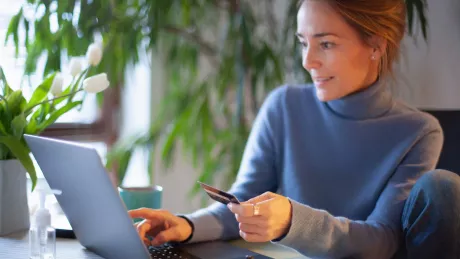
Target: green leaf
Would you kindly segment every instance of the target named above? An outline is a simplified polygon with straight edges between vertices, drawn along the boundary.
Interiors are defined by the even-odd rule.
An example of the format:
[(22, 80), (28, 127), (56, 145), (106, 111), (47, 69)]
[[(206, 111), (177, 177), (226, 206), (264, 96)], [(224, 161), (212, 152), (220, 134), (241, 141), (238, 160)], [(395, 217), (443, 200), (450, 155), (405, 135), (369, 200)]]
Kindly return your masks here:
[(10, 35), (11, 37), (12, 34), (15, 47), (15, 55), (16, 59), (18, 57), (19, 47), (19, 38), (18, 31), (19, 25), (23, 12), (23, 8), (21, 7), (19, 12), (15, 15), (14, 15), (10, 21), (6, 35), (4, 44), (6, 45)]
[(421, 25), (421, 29), (423, 34), (424, 39), (427, 39), (428, 35), (427, 34), (427, 26), (428, 28), (427, 18), (425, 12), (425, 7), (424, 0), (418, 0), (414, 2), (418, 13)]
[(29, 154), (30, 152), (29, 148), (23, 144), (24, 143), (11, 136), (0, 136), (0, 143), (4, 144), (21, 163), (24, 167), (28, 173), (31, 179), (32, 183), (32, 191), (33, 191), (36, 185), (37, 179), (35, 168)]
[(24, 23), (24, 28), (25, 32), (24, 30), (25, 38), (25, 44), (26, 50), (29, 45), (29, 36), (30, 26), (30, 22), (24, 17), (23, 21)]
[(40, 109), (38, 110), (40, 111), (38, 116), (36, 120), (38, 124), (39, 124), (43, 123), (46, 119), (50, 112), (50, 106), (51, 106), (49, 102), (44, 102), (46, 103), (42, 104)]
[(188, 107), (170, 126), (171, 126), (169, 133), (168, 133), (164, 144), (162, 148), (162, 157), (164, 165), (168, 168), (171, 164), (175, 148), (175, 143), (179, 134), (184, 133), (182, 134), (187, 134), (186, 130), (187, 126), (190, 122), (189, 119), (193, 113), (195, 107)]
[(7, 96), (11, 94), (13, 91), (10, 87), (8, 83), (5, 75), (3, 70), (1, 66), (0, 67), (0, 82), (2, 82), (3, 90), (3, 96)]
[(47, 56), (47, 60), (45, 65), (44, 72), (43, 74), (46, 75), (56, 71), (59, 71), (61, 68), (61, 57), (62, 53), (61, 52), (61, 48), (59, 43), (58, 43), (52, 48), (48, 49)]
[[(53, 73), (53, 74), (49, 76), (35, 89), (29, 102), (26, 107), (26, 111), (30, 109), (34, 106), (41, 102), (47, 97), (48, 93), (56, 75), (56, 73)], [(28, 115), (27, 113), (26, 116)]]
[(25, 130), (25, 134), (29, 134), (36, 135), (38, 132), (38, 126), (36, 120), (31, 120), (26, 126)]
[(413, 20), (414, 6), (412, 0), (407, 0), (406, 3), (407, 14), (407, 18), (409, 34), (412, 34), (413, 32), (413, 24), (414, 18)]
[(36, 41), (27, 46), (27, 54), (25, 64), (24, 73), (25, 75), (29, 75), (33, 74), (36, 70), (38, 60), (45, 51), (45, 48), (43, 47), (41, 42), (36, 40)]
[(56, 121), (61, 116), (77, 106), (82, 105), (82, 101), (78, 101), (74, 102), (67, 104), (59, 109), (51, 113), (49, 118), (44, 122), (40, 124), (39, 124), (38, 128), (39, 130), (43, 130), (45, 129)]
[(27, 124), (27, 121), (23, 113), (21, 113), (21, 114), (17, 116), (12, 120), (11, 124), (12, 132), (14, 137), (19, 140), (22, 139), (24, 130)]
[(0, 134), (4, 135), (8, 135), (8, 134), (5, 127), (1, 121), (0, 122)]
[(118, 179), (118, 183), (121, 185), (124, 178), (126, 174), (133, 152), (133, 150), (127, 150), (121, 155), (118, 161), (118, 173), (117, 175)]
[(22, 94), (22, 90), (16, 90), (7, 97), (7, 99), (8, 107), (12, 116), (16, 116), (24, 112), (27, 102), (23, 96)]
[(149, 183), (152, 187), (153, 186), (155, 185), (154, 178), (155, 154), (156, 154), (155, 150), (155, 146), (152, 143), (148, 149), (148, 154), (147, 167), (147, 171), (149, 179)]

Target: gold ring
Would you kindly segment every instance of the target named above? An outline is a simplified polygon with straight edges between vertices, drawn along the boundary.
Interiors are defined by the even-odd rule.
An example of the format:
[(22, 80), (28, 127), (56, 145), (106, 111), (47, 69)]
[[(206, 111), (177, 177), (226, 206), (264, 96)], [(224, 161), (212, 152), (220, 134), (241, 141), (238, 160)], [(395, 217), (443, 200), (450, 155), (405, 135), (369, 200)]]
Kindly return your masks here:
[(260, 208), (258, 204), (254, 204), (253, 207), (253, 215), (256, 216), (260, 215)]

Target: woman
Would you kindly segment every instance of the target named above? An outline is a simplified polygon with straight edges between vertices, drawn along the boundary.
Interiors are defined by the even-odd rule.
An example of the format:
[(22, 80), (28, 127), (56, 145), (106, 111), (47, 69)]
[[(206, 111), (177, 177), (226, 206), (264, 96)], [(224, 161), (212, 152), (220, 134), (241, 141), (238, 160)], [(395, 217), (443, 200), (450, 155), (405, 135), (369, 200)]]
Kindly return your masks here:
[(442, 170), (433, 171), (439, 157), (443, 141), (442, 129), (436, 119), (404, 104), (392, 97), (387, 86), (405, 29), (405, 5), (403, 0), (364, 1), (360, 0), (303, 0), (297, 16), (297, 36), (302, 46), (303, 65), (315, 81), (313, 86), (283, 86), (273, 91), (265, 101), (255, 121), (243, 158), (238, 177), (230, 192), (246, 202), (240, 205), (232, 204), (227, 207), (217, 203), (186, 216), (175, 216), (168, 212), (145, 209), (130, 211), (131, 216), (146, 219), (137, 227), (142, 239), (147, 234), (154, 236), (153, 246), (168, 241), (192, 242), (241, 237), (250, 242), (275, 242), (292, 248), (309, 257), (346, 258), (392, 258), (397, 252), (410, 258), (459, 258), (459, 221), (455, 211), (459, 211), (460, 179), (455, 174)]

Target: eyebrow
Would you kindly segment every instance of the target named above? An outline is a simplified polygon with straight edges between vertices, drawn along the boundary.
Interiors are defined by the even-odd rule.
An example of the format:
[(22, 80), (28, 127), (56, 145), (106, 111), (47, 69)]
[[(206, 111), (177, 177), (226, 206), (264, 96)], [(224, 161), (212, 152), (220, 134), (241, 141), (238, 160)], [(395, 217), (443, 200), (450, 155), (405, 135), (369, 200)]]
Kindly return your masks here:
[[(319, 38), (327, 36), (333, 36), (338, 37), (338, 35), (333, 33), (325, 32), (323, 33), (318, 33), (313, 35), (314, 38)], [(304, 36), (303, 35), (299, 33), (295, 33), (296, 36), (300, 38), (304, 38)]]

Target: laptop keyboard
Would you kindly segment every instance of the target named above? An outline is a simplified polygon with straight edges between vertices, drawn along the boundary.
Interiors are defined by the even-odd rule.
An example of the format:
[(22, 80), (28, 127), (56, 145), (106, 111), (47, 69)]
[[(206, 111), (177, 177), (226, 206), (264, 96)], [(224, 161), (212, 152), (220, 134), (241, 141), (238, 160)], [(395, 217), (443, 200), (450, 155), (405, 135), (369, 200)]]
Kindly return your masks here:
[(163, 244), (165, 245), (155, 247), (150, 245), (149, 250), (152, 259), (199, 259), (199, 258), (177, 247), (171, 246), (172, 245)]

